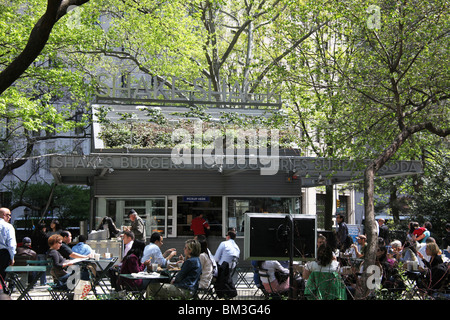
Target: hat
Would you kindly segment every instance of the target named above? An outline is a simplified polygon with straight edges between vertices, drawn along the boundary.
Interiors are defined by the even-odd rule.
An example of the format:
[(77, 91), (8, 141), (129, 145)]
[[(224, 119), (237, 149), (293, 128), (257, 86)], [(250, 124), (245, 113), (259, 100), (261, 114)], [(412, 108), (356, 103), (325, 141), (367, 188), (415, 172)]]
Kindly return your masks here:
[(24, 237), (22, 241), (23, 244), (27, 243), (31, 243), (31, 239), (28, 237)]
[(365, 235), (360, 235), (355, 238), (357, 239), (367, 239)]
[(132, 209), (128, 212), (128, 216), (132, 214), (138, 213), (133, 209)]

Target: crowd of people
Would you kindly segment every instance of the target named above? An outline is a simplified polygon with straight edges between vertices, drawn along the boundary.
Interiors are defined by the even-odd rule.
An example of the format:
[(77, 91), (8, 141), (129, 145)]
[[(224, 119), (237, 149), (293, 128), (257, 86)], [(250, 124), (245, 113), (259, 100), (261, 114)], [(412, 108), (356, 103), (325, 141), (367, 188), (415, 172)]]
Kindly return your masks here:
[[(446, 225), (447, 234), (442, 240), (441, 250), (435, 238), (431, 236), (432, 225), (428, 221), (422, 226), (415, 222), (411, 222), (402, 243), (399, 239), (391, 239), (391, 234), (383, 219), (379, 219), (377, 231), (378, 238), (376, 252), (376, 264), (382, 273), (379, 282), (380, 287), (398, 293), (402, 292), (406, 287), (404, 274), (416, 282), (420, 292), (431, 295), (440, 289), (448, 288), (449, 274), (449, 257), (444, 254), (449, 244), (450, 224)], [(364, 266), (363, 262), (367, 252), (367, 236), (363, 234), (358, 235), (354, 244), (350, 235), (343, 215), (337, 215), (337, 230), (326, 235), (318, 234), (317, 239), (317, 254), (314, 261), (309, 261), (302, 266), (302, 271), (294, 274), (295, 279), (290, 284), (289, 277), (290, 273), (285, 261), (254, 261), (255, 283), (260, 284), (264, 291), (288, 296), (292, 283), (293, 287), (294, 298), (304, 298), (303, 294), (310, 276), (313, 272), (328, 273), (338, 273), (346, 291), (346, 298), (350, 299), (354, 298), (359, 286)], [(269, 276), (259, 277), (261, 271)]]
[[(180, 269), (169, 283), (160, 284), (143, 279), (129, 279), (118, 277), (118, 288), (134, 290), (141, 290), (146, 289), (148, 296), (154, 296), (159, 299), (182, 298), (186, 298), (191, 297), (199, 289), (207, 290), (213, 279), (219, 277), (220, 267), (225, 266), (228, 270), (233, 269), (241, 251), (235, 241), (236, 233), (230, 229), (227, 234), (225, 241), (221, 242), (214, 256), (208, 247), (205, 235), (195, 235), (194, 238), (186, 241), (183, 250), (183, 254), (177, 256), (177, 252), (175, 248), (170, 248), (163, 251), (161, 249), (164, 243), (164, 238), (159, 232), (155, 232), (151, 235), (149, 244), (145, 245), (143, 241), (135, 239), (133, 232), (127, 230), (124, 234), (124, 243), (128, 242), (124, 247), (124, 255), (123, 259), (119, 265), (119, 274), (129, 274), (138, 273), (144, 271), (151, 271), (150, 265), (155, 264), (161, 268), (167, 268), (171, 260), (175, 260), (173, 265), (181, 265)], [(131, 240), (125, 240), (125, 236)], [(130, 244), (131, 248), (127, 248)]]
[[(170, 261), (178, 263), (181, 267), (170, 283), (161, 286), (142, 279), (129, 280), (118, 276), (116, 284), (120, 287), (126, 286), (148, 291), (147, 295), (151, 296), (158, 292), (158, 297), (165, 299), (174, 297), (185, 298), (190, 296), (199, 289), (208, 290), (212, 282), (235, 290), (231, 282), (230, 271), (234, 270), (240, 255), (240, 250), (235, 240), (236, 232), (230, 229), (226, 236), (226, 240), (221, 242), (214, 254), (210, 251), (205, 233), (209, 227), (201, 216), (197, 217), (193, 224), (194, 237), (185, 242), (182, 254), (178, 255), (175, 248), (162, 249), (164, 242), (163, 236), (157, 232), (151, 234), (148, 245), (145, 241), (145, 229), (141, 219), (133, 209), (129, 214), (132, 226), (123, 231), (116, 228), (110, 217), (103, 219), (98, 229), (108, 229), (108, 238), (121, 237), (123, 242), (122, 260), (116, 266), (118, 273), (128, 274), (151, 271), (151, 265), (155, 264), (162, 268), (167, 268)], [(403, 271), (411, 271), (419, 288), (429, 294), (438, 289), (448, 285), (449, 259), (444, 253), (450, 245), (450, 224), (446, 225), (447, 235), (440, 240), (441, 248), (432, 234), (432, 224), (426, 221), (422, 226), (415, 222), (411, 222), (403, 240), (393, 238), (383, 219), (379, 219), (377, 228), (378, 238), (376, 261), (382, 272), (380, 282), (383, 288), (401, 290), (405, 289)], [(317, 255), (314, 261), (306, 262), (301, 272), (295, 274), (293, 280), (286, 261), (252, 261), (255, 272), (255, 283), (268, 292), (286, 294), (292, 289), (297, 297), (302, 295), (312, 272), (334, 273), (338, 272), (342, 273), (343, 267), (350, 267), (355, 272), (344, 277), (348, 297), (354, 296), (358, 286), (358, 278), (363, 269), (363, 262), (367, 252), (367, 238), (365, 234), (361, 234), (356, 237), (356, 244), (351, 238), (343, 215), (337, 215), (337, 229), (325, 235), (319, 234), (317, 238)], [(71, 232), (61, 229), (57, 220), (51, 222), (49, 230), (42, 224), (36, 226), (32, 236), (23, 238), (21, 246), (17, 246), (14, 229), (10, 223), (11, 213), (7, 208), (0, 208), (0, 234), (2, 243), (0, 249), (0, 279), (4, 288), (5, 270), (8, 265), (22, 265), (28, 260), (52, 260), (51, 274), (60, 287), (64, 287), (68, 278), (67, 267), (77, 258), (88, 258), (93, 254), (83, 235), (78, 236), (78, 243), (71, 248), (72, 238)], [(41, 285), (46, 285), (46, 278), (44, 274), (40, 280)], [(265, 277), (259, 277), (260, 271), (264, 271)]]

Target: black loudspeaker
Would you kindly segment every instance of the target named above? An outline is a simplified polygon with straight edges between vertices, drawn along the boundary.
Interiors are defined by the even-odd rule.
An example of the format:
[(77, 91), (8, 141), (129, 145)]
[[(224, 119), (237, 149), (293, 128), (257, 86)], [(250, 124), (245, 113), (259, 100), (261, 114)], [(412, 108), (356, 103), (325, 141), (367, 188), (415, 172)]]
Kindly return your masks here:
[(292, 248), (292, 256), (294, 260), (314, 260), (316, 256), (316, 245), (317, 241), (316, 222), (316, 216), (308, 215), (271, 214), (247, 213), (245, 219), (245, 228), (244, 233), (245, 237), (244, 246), (244, 258), (254, 260), (290, 260), (290, 248)]

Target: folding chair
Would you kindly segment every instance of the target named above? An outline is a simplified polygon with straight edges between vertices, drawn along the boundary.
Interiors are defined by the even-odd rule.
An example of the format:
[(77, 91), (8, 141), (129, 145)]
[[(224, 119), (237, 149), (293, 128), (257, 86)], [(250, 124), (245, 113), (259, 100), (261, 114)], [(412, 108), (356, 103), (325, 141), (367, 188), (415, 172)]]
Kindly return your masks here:
[(74, 296), (74, 289), (70, 289), (66, 287), (61, 287), (56, 283), (52, 283), (54, 284), (50, 284), (50, 286), (48, 289), (48, 291), (51, 297), (51, 300), (73, 300)]
[(214, 285), (216, 281), (216, 279), (217, 278), (213, 277), (207, 289), (198, 288), (196, 293), (195, 295), (195, 299), (202, 300), (216, 300), (218, 299), (217, 295), (215, 291)]
[(236, 268), (237, 276), (237, 280), (235, 285), (237, 288), (240, 284), (244, 284), (247, 288), (252, 288), (254, 284), (254, 280), (253, 279), (249, 281), (248, 281), (246, 277), (248, 273), (253, 272), (253, 267), (246, 268), (242, 267), (243, 268), (239, 267), (240, 268)]
[[(265, 299), (280, 299), (284, 296), (286, 296), (288, 292), (276, 292), (272, 287), (270, 279), (270, 276), (267, 269), (259, 268), (258, 266), (258, 273), (260, 277), (261, 281), (261, 285), (259, 288), (263, 293)], [(266, 290), (266, 287), (262, 284), (264, 283), (263, 279), (266, 280), (270, 289), (270, 292)]]
[(59, 282), (58, 278), (54, 273), (52, 270), (50, 273), (52, 277), (54, 282), (48, 285), (51, 285), (49, 286), (48, 291), (51, 297), (51, 300), (73, 300), (74, 296), (74, 292), (75, 288), (70, 289), (66, 286), (68, 285), (63, 285)]

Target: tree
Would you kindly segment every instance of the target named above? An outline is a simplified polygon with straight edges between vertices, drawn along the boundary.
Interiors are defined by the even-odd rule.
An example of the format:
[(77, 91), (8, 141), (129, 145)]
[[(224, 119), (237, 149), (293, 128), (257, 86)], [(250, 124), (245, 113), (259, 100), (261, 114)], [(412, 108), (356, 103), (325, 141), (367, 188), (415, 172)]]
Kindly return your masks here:
[[(368, 234), (368, 252), (366, 256), (365, 267), (375, 264), (377, 240), (374, 216), (374, 190), (376, 173), (390, 160), (407, 160), (420, 159), (424, 148), (450, 133), (450, 124), (448, 100), (449, 76), (447, 60), (448, 53), (449, 19), (447, 1), (383, 1), (373, 4), (369, 1), (333, 1), (321, 6), (328, 18), (329, 23), (298, 49), (298, 58), (289, 60), (289, 67), (279, 66), (280, 79), (287, 78), (292, 89), (293, 114), (298, 117), (297, 125), (303, 130), (302, 138), (305, 145), (316, 153), (355, 159), (372, 159), (364, 171), (364, 183), (365, 229)], [(366, 287), (359, 297), (366, 297), (370, 290)]]
[[(446, 137), (450, 132), (450, 124), (448, 100), (449, 96), (448, 64), (444, 64), (449, 53), (447, 44), (449, 32), (448, 3), (440, 1), (383, 1), (377, 6), (370, 7), (373, 11), (368, 15), (366, 11), (369, 7), (365, 1), (345, 1), (338, 4), (347, 24), (346, 35), (349, 40), (347, 44), (352, 56), (351, 63), (338, 66), (339, 75), (344, 81), (345, 86), (338, 89), (350, 98), (351, 106), (347, 126), (349, 128), (348, 137), (353, 139), (355, 155), (364, 150), (365, 155), (372, 159), (364, 174), (364, 199), (366, 228), (368, 239), (368, 249), (364, 264), (365, 268), (375, 264), (377, 241), (374, 216), (374, 184), (376, 172), (391, 159), (414, 159), (422, 148), (438, 137)], [(366, 296), (368, 287), (360, 296)]]
[[(291, 57), (295, 48), (323, 26), (322, 22), (311, 19), (310, 5), (284, 0), (264, 0), (247, 2), (237, 1), (179, 1), (163, 2), (127, 0), (123, 1), (99, 1), (83, 13), (83, 24), (90, 25), (91, 31), (98, 36), (83, 39), (71, 49), (71, 57), (89, 55), (99, 62), (91, 70), (92, 74), (98, 73), (100, 67), (109, 73), (125, 74), (138, 72), (153, 77), (168, 88), (172, 87), (172, 79), (177, 79), (179, 86), (184, 85), (188, 89), (193, 87), (193, 80), (201, 75), (210, 80), (212, 88), (216, 91), (221, 91), (224, 84), (230, 89), (238, 90), (241, 94), (252, 94), (259, 87), (265, 87), (270, 81), (270, 74), (277, 64)], [(93, 21), (102, 21), (103, 33), (97, 31), (99, 26)], [(216, 99), (221, 99), (221, 95), (215, 95)], [(237, 81), (240, 87), (234, 87)], [(74, 51), (80, 55), (73, 55)]]
[(43, 182), (30, 184), (23, 182), (12, 183), (8, 186), (8, 190), (13, 194), (11, 209), (21, 206), (26, 206), (35, 212), (38, 212), (39, 216), (47, 216), (49, 212), (63, 220), (72, 219), (85, 220), (89, 218), (90, 196), (89, 190), (80, 186), (71, 186), (59, 185), (55, 186), (51, 184)]
[[(65, 15), (71, 6), (82, 5), (87, 1), (48, 1), (46, 9), (37, 1), (17, 1), (0, 4), (2, 43), (0, 47), (0, 104), (0, 120), (2, 127), (0, 138), (0, 151), (2, 163), (0, 170), (0, 182), (9, 173), (25, 164), (35, 153), (35, 145), (39, 142), (61, 138), (73, 138), (63, 133), (79, 128), (84, 128), (90, 121), (85, 109), (93, 88), (87, 85), (83, 73), (70, 70), (64, 59), (58, 55), (58, 48), (68, 45), (72, 40), (66, 29), (58, 30), (51, 35), (52, 30), (58, 29), (57, 22)], [(43, 15), (37, 22), (35, 16)], [(27, 39), (25, 34), (30, 34)]]

